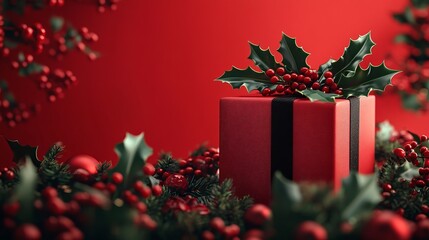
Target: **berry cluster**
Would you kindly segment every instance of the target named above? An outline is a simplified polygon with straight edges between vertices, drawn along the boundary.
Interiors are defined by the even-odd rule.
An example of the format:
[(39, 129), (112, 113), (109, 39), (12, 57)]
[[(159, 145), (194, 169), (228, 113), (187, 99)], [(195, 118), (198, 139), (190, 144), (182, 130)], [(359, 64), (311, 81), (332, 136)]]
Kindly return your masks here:
[(428, 139), (429, 138), (425, 135), (421, 135), (419, 144), (417, 141), (404, 142), (406, 143), (402, 146), (404, 147), (394, 148), (393, 152), (399, 159), (400, 160), (405, 160), (410, 162), (415, 166), (422, 166), (426, 164), (427, 161), (428, 166), (429, 168), (429, 153), (428, 149), (424, 144)]
[(97, 34), (89, 31), (87, 27), (83, 27), (78, 31), (71, 27), (64, 29), (55, 35), (55, 40), (53, 44), (53, 47), (49, 50), (49, 54), (54, 57), (58, 59), (62, 59), (64, 55), (68, 53), (72, 48), (76, 47), (80, 51), (87, 55), (90, 60), (94, 60), (97, 59), (98, 55), (97, 53), (91, 50), (88, 46), (89, 43), (98, 42), (99, 38)]
[(65, 71), (60, 69), (56, 69), (51, 72), (49, 68), (45, 67), (43, 70), (42, 75), (38, 78), (37, 82), (41, 90), (44, 90), (46, 93), (50, 102), (55, 102), (58, 98), (62, 98), (64, 95), (64, 91), (72, 85), (77, 84), (77, 79), (74, 74), (70, 71)]
[(3, 27), (4, 29), (4, 20), (2, 15), (0, 15), (0, 45), (1, 53), (0, 51), (1, 56), (5, 57), (9, 55), (10, 51), (10, 49), (4, 46), (4, 42), (5, 34)]
[(5, 122), (8, 126), (13, 127), (17, 124), (25, 121), (33, 114), (39, 109), (37, 105), (30, 107), (24, 104), (17, 104), (13, 98), (7, 87), (0, 86), (0, 123)]
[(0, 172), (0, 178), (3, 183), (5, 183), (13, 181), (16, 177), (15, 171), (12, 169), (7, 168), (3, 168)]
[(37, 53), (41, 53), (43, 51), (43, 47), (46, 41), (46, 31), (42, 24), (36, 22), (33, 26), (29, 26), (25, 24), (20, 25), (18, 29), (15, 33), (16, 37), (21, 39), (26, 43), (32, 45), (35, 50)]
[(306, 67), (302, 67), (299, 73), (287, 73), (284, 67), (280, 67), (275, 70), (269, 68), (265, 73), (267, 77), (269, 77), (271, 83), (276, 85), (275, 91), (269, 88), (265, 88), (261, 91), (262, 95), (266, 96), (277, 93), (278, 94), (291, 95), (295, 94), (296, 90), (300, 90), (301, 91), (307, 89), (319, 90), (328, 93), (334, 93), (340, 95), (342, 94), (342, 89), (338, 87), (334, 81), (332, 72), (328, 71), (324, 73), (322, 78), (319, 79), (319, 75), (316, 70), (313, 70)]
[(404, 144), (409, 143), (413, 141), (414, 140), (412, 135), (410, 132), (403, 130), (398, 131), (394, 130), (395, 131), (392, 131), (389, 141), (393, 143), (393, 142), (397, 142), (401, 145), (406, 145)]
[(111, 10), (115, 10), (117, 9), (117, 5), (119, 1), (120, 0), (98, 0), (98, 11), (101, 12), (105, 12), (107, 8)]
[(207, 207), (206, 205), (200, 203), (199, 204), (197, 199), (189, 195), (183, 198), (175, 196), (168, 199), (165, 203), (162, 209), (163, 212), (165, 213), (174, 212), (172, 213), (185, 212), (196, 212), (201, 215), (206, 215), (210, 213), (210, 211)]
[(210, 148), (201, 155), (196, 156), (192, 156), (185, 160), (179, 160), (180, 169), (178, 173), (182, 175), (192, 175), (198, 177), (204, 177), (208, 175), (212, 175), (216, 174), (219, 168), (219, 153), (218, 149), (214, 148)]
[(53, 7), (55, 6), (62, 7), (64, 4), (65, 3), (64, 0), (48, 0), (49, 2), (48, 1), (49, 6)]

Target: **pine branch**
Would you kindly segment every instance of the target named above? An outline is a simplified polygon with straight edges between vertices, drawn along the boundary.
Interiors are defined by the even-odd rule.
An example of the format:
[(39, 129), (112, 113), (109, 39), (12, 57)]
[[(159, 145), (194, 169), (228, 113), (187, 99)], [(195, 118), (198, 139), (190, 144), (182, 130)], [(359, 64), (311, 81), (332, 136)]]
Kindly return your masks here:
[[(156, 165), (156, 169), (162, 169), (166, 172), (173, 173), (177, 173), (180, 169), (178, 161), (172, 158), (172, 157), (170, 154), (164, 153), (165, 154), (161, 154), (160, 158)], [(157, 177), (161, 177), (163, 176), (159, 176)]]

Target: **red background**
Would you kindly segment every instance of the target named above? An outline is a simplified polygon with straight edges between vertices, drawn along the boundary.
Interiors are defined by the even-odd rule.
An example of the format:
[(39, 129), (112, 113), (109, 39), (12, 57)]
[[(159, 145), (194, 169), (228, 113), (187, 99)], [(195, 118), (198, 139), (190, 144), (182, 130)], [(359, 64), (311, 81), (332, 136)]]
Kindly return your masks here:
[[(92, 155), (99, 160), (117, 160), (113, 148), (116, 143), (121, 141), (127, 131), (136, 134), (144, 131), (148, 142), (158, 152), (162, 150), (173, 152), (177, 156), (184, 156), (195, 147), (205, 141), (214, 146), (218, 146), (219, 98), (245, 94), (244, 90), (232, 90), (228, 85), (212, 81), (232, 66), (245, 67), (251, 62), (247, 58), (249, 51), (247, 40), (277, 49), (282, 31), (297, 38), (300, 45), (310, 52), (309, 63), (315, 68), (329, 58), (338, 58), (348, 44), (350, 37), (355, 38), (370, 31), (377, 45), (373, 50), (373, 55), (365, 60), (378, 64), (395, 48), (392, 42), (394, 35), (402, 29), (391, 17), (393, 12), (402, 10), (406, 0), (328, 0), (318, 1), (302, 0), (296, 1), (266, 0), (262, 1), (248, 0), (227, 0), (207, 1), (193, 0), (173, 1), (161, 0), (155, 1), (128, 0), (120, 2), (118, 11), (98, 14), (92, 5), (67, 0), (64, 8), (51, 11), (70, 20), (77, 27), (85, 26), (99, 34), (101, 40), (93, 47), (104, 55), (93, 63), (80, 54), (72, 54), (59, 64), (74, 71), (80, 82), (78, 86), (70, 90), (65, 98), (54, 104), (46, 103), (42, 95), (32, 83), (16, 77), (8, 79), (17, 96), (28, 101), (34, 100), (42, 102), (43, 111), (27, 123), (11, 128), (0, 125), (0, 132), (8, 138), (17, 139), (26, 144), (40, 145), (42, 152), (59, 139), (68, 147), (64, 157), (84, 153)], [(424, 124), (429, 116), (402, 111), (398, 96), (388, 96), (377, 99), (377, 120), (389, 119), (399, 128), (405, 127), (418, 132), (428, 132)], [(26, 19), (33, 21), (37, 17), (47, 18), (50, 13), (32, 13)], [(0, 155), (1, 159), (10, 159), (10, 154), (2, 142)], [(8, 66), (2, 65), (2, 71), (11, 71)]]

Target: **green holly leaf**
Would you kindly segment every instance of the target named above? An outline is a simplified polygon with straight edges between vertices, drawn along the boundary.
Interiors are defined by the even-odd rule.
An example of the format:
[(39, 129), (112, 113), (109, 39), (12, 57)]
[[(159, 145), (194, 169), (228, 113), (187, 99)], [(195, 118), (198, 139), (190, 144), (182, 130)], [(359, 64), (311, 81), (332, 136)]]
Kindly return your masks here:
[(134, 178), (138, 176), (141, 172), (141, 170), (145, 163), (148, 157), (153, 154), (153, 149), (146, 144), (143, 133), (138, 135), (134, 135), (127, 133), (125, 138), (123, 142), (116, 145), (115, 151), (119, 157), (119, 161), (115, 167), (110, 171), (115, 172), (121, 172), (124, 178), (123, 186), (128, 186)]
[(415, 24), (415, 18), (413, 13), (410, 7), (406, 7), (404, 13), (398, 13), (393, 15), (393, 18), (399, 22), (399, 23), (408, 24)]
[(50, 23), (52, 31), (55, 33), (59, 31), (63, 28), (64, 24), (64, 18), (60, 17), (53, 17), (50, 19)]
[(270, 52), (269, 48), (265, 50), (261, 48), (260, 49), (260, 45), (256, 45), (250, 42), (249, 43), (251, 51), (251, 52), (248, 58), (252, 60), (261, 70), (265, 71), (269, 69), (275, 69), (280, 66), (275, 60), (274, 56)]
[(298, 92), (309, 99), (312, 102), (316, 101), (327, 102), (335, 102), (335, 98), (341, 97), (341, 95), (330, 93), (326, 93), (319, 90), (307, 89), (300, 91), (296, 91)]
[(274, 176), (273, 183), (273, 196), (274, 202), (279, 202), (283, 205), (287, 207), (292, 207), (302, 201), (302, 196), (298, 184), (294, 183), (294, 182), (287, 179), (278, 171), (277, 171)]
[(413, 0), (411, 1), (414, 7), (415, 6), (417, 8), (426, 8), (429, 4), (429, 2), (426, 0)]
[(416, 111), (420, 110), (422, 108), (422, 104), (419, 100), (416, 94), (412, 94), (405, 92), (401, 91), (400, 94), (402, 102), (402, 106), (406, 109)]
[(280, 46), (278, 50), (282, 55), (283, 57), (283, 61), (282, 61), (285, 66), (289, 71), (298, 72), (299, 72), (300, 68), (305, 67), (309, 67), (306, 61), (306, 60), (309, 55), (302, 47), (298, 47), (296, 43), (296, 39), (290, 37), (283, 33), (282, 35), (282, 39), (280, 42)]
[(394, 131), (394, 129), (392, 125), (387, 121), (384, 121), (378, 124), (378, 126), (379, 130), (377, 131), (376, 136), (377, 142), (382, 142), (389, 141), (393, 131)]
[(27, 145), (22, 145), (16, 140), (7, 140), (9, 147), (12, 151), (13, 155), (13, 162), (14, 162), (18, 165), (20, 165), (24, 163), (27, 157), (29, 157), (34, 165), (34, 166), (39, 167), (41, 163), (37, 156), (37, 151), (38, 147), (35, 147)]
[(334, 74), (334, 78), (337, 79), (344, 75), (345, 76), (353, 75), (356, 69), (365, 56), (371, 54), (371, 50), (375, 43), (371, 40), (370, 32), (363, 36), (361, 36), (355, 40), (351, 39), (349, 45), (345, 50), (342, 56), (336, 61), (332, 63), (332, 73)]
[(343, 95), (347, 98), (353, 96), (368, 96), (372, 90), (384, 91), (385, 87), (390, 84), (393, 76), (400, 71), (393, 70), (386, 67), (383, 63), (377, 66), (370, 65), (367, 69), (363, 69), (359, 66), (356, 71), (354, 75), (345, 76), (343, 75), (338, 81), (338, 87), (343, 88)]
[(216, 80), (222, 81), (221, 82), (230, 84), (234, 89), (238, 89), (243, 85), (247, 90), (249, 92), (253, 90), (257, 90), (262, 91), (266, 87), (270, 87), (270, 89), (275, 89), (276, 86), (270, 82), (267, 76), (262, 72), (258, 72), (249, 67), (245, 69), (240, 69), (233, 66), (232, 70), (226, 72), (220, 77)]
[(29, 222), (33, 221), (34, 214), (33, 207), (35, 194), (35, 190), (37, 185), (37, 172), (35, 167), (32, 163), (32, 159), (26, 158), (20, 168), (19, 174), (20, 180), (13, 192), (12, 201), (18, 201), (20, 204), (20, 209), (17, 217), (23, 222)]
[(319, 66), (318, 73), (319, 75), (323, 77), (323, 73), (324, 73), (332, 68), (332, 63), (336, 60), (332, 59), (329, 59), (327, 62)]
[(378, 178), (376, 174), (370, 175), (362, 175), (352, 172), (349, 177), (343, 179), (339, 199), (339, 204), (341, 211), (341, 216), (342, 220), (346, 220), (352, 223), (356, 221), (362, 215), (372, 211), (373, 209), (382, 199), (379, 192), (378, 182)]
[(415, 133), (411, 131), (408, 131), (408, 134), (409, 132), (412, 136), (414, 141), (416, 141), (419, 145), (421, 143), (420, 136)]

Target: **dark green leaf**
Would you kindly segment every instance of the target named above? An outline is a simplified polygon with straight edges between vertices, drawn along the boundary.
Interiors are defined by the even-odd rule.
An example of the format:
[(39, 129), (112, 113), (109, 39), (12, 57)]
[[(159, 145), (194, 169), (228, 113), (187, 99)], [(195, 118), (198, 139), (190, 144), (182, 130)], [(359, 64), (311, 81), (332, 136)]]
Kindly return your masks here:
[(314, 101), (329, 102), (335, 102), (335, 98), (340, 97), (341, 97), (340, 95), (331, 93), (326, 93), (319, 90), (307, 89), (306, 89), (302, 91), (297, 91), (301, 94), (306, 97), (311, 101), (314, 102)]
[(52, 17), (50, 21), (52, 31), (54, 32), (58, 32), (59, 31), (63, 28), (64, 24), (64, 19), (61, 17)]
[(248, 58), (252, 60), (261, 70), (265, 71), (269, 69), (275, 69), (280, 66), (275, 60), (274, 56), (271, 53), (269, 49), (264, 50), (259, 46), (261, 45), (256, 45), (250, 42), (249, 43), (251, 50), (251, 52)]
[(384, 62), (378, 66), (370, 65), (367, 69), (363, 69), (359, 66), (356, 71), (354, 75), (345, 76), (343, 75), (338, 81), (338, 87), (343, 88), (343, 95), (347, 98), (353, 96), (368, 96), (371, 91), (374, 90), (384, 91), (385, 87), (390, 84), (392, 78), (398, 71), (390, 69), (385, 66)]
[(415, 39), (411, 36), (407, 34), (400, 34), (396, 36), (394, 40), (397, 43), (404, 43), (416, 45), (417, 44)]
[(35, 189), (37, 185), (37, 174), (36, 169), (31, 160), (28, 157), (23, 163), (20, 168), (20, 181), (16, 187), (12, 199), (19, 202), (21, 206), (18, 215), (19, 219), (24, 222), (30, 222), (34, 220), (33, 218), (34, 216), (33, 208), (35, 193)]
[(269, 87), (275, 90), (275, 85), (271, 83), (266, 75), (262, 72), (258, 72), (249, 67), (245, 69), (240, 69), (233, 67), (231, 71), (226, 71), (222, 76), (218, 78), (219, 81), (229, 83), (235, 90), (243, 86), (247, 89), (248, 93), (253, 90), (257, 90), (262, 91), (265, 87)]
[(332, 64), (334, 61), (333, 59), (329, 59), (327, 62), (319, 66), (318, 72), (320, 76), (324, 75), (322, 74), (329, 70), (331, 69), (332, 65)]
[(295, 183), (283, 177), (281, 173), (277, 171), (274, 176), (273, 183), (273, 201), (285, 205), (283, 206), (292, 207), (296, 204), (300, 203), (302, 201), (302, 197), (298, 184)]
[(332, 62), (332, 72), (334, 75), (334, 79), (338, 79), (342, 76), (348, 76), (353, 74), (358, 66), (365, 56), (371, 54), (371, 50), (375, 43), (371, 40), (370, 32), (363, 36), (361, 36), (355, 40), (351, 39), (349, 45), (345, 50), (342, 56), (336, 61)]
[(414, 7), (415, 6), (417, 8), (425, 8), (429, 5), (429, 1), (425, 0), (411, 0), (411, 1)]
[(29, 157), (34, 165), (34, 166), (39, 167), (41, 163), (37, 156), (37, 151), (38, 147), (34, 147), (27, 145), (22, 145), (16, 140), (7, 140), (9, 146), (13, 153), (13, 162), (14, 162), (19, 165), (25, 162), (26, 158)]
[(405, 92), (400, 92), (401, 97), (402, 101), (402, 106), (406, 109), (412, 110), (416, 111), (421, 109), (422, 107), (422, 105), (418, 98), (416, 94), (412, 94)]
[(144, 165), (146, 160), (153, 152), (152, 148), (147, 145), (144, 138), (144, 134), (142, 133), (136, 136), (129, 133), (127, 133), (125, 138), (123, 142), (116, 145), (115, 150), (119, 157), (119, 161), (117, 165), (111, 171), (123, 173), (124, 179), (124, 185), (128, 186), (131, 181), (140, 173), (142, 168)]
[(28, 76), (32, 74), (36, 74), (41, 73), (43, 69), (43, 65), (33, 62), (29, 64), (28, 63), (27, 67), (23, 67), (19, 68), (19, 75), (23, 77)]
[(282, 54), (283, 58), (283, 63), (288, 70), (295, 72), (299, 72), (300, 68), (305, 67), (309, 67), (306, 61), (306, 60), (309, 55), (309, 53), (305, 52), (303, 48), (297, 46), (295, 38), (292, 38), (283, 33), (282, 35), (282, 39), (280, 43), (280, 48), (277, 50)]
[(415, 134), (414, 132), (408, 131), (413, 137), (414, 141), (416, 141), (419, 145), (421, 141), (419, 135)]
[(378, 127), (379, 129), (376, 134), (376, 138), (378, 142), (380, 142), (389, 141), (393, 131), (394, 131), (394, 129), (392, 125), (387, 121), (384, 121), (380, 123), (379, 122)]
[(375, 206), (381, 201), (381, 196), (379, 190), (377, 179), (378, 179), (376, 174), (370, 175), (362, 175), (352, 172), (349, 177), (342, 181), (342, 186), (340, 196), (340, 206), (342, 219), (347, 221), (352, 222), (358, 218), (363, 214), (372, 211)]

